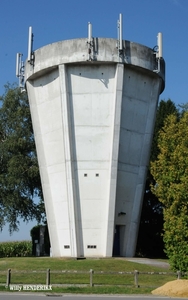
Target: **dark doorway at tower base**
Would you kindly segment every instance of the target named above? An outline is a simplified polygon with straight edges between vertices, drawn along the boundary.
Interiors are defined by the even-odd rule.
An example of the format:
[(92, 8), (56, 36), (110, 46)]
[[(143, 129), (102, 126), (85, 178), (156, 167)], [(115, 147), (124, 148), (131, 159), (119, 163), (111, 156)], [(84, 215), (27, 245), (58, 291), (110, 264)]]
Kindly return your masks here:
[(123, 249), (123, 244), (125, 233), (125, 225), (116, 225), (115, 228), (114, 238), (113, 253), (113, 257), (122, 256), (124, 255), (122, 255)]

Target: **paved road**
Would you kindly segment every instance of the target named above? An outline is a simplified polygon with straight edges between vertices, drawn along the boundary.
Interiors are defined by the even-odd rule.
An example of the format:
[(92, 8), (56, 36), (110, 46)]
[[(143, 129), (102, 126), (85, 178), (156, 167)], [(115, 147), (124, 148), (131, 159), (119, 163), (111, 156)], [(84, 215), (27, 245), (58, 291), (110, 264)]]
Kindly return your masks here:
[[(59, 299), (66, 300), (123, 300), (121, 299), (130, 300), (150, 300), (161, 299), (166, 300), (170, 299), (172, 300), (173, 299), (169, 297), (164, 297), (145, 295), (120, 295), (116, 296), (106, 295), (97, 295), (99, 296), (93, 295), (49, 295), (47, 296), (43, 294), (31, 294), (26, 293), (28, 294), (21, 293), (23, 294), (13, 293), (0, 293), (0, 300), (46, 300), (55, 300)], [(182, 300), (182, 298), (173, 298), (175, 300)]]

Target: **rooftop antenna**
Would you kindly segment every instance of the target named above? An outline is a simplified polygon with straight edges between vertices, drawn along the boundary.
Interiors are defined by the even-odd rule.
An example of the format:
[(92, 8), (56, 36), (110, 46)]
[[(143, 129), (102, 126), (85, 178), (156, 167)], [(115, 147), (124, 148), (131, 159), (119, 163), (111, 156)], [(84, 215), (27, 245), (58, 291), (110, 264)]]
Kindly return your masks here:
[[(23, 54), (21, 53), (17, 53), (16, 58), (16, 77), (20, 78), (19, 79), (19, 87), (20, 87), (22, 92), (25, 91), (24, 73), (24, 61), (23, 63), (22, 58)], [(34, 60), (33, 43), (33, 37), (32, 28), (30, 25), (29, 29), (28, 46), (28, 53), (27, 60), (33, 67), (34, 65)]]
[(88, 48), (89, 60), (92, 60), (91, 55), (93, 44), (92, 29), (92, 25), (89, 21), (88, 23), (88, 39), (87, 44), (88, 42)]
[(119, 55), (121, 55), (123, 50), (123, 18), (121, 13), (119, 16), (119, 19), (117, 23), (118, 24), (117, 28), (118, 26), (118, 47)]
[(23, 91), (25, 90), (24, 85), (25, 85), (24, 82), (24, 62), (22, 60), (22, 56), (24, 56), (20, 53), (17, 53), (16, 58), (16, 77), (20, 78), (19, 79), (19, 86), (22, 92)]
[(29, 29), (28, 44), (28, 59), (27, 57), (28, 62), (32, 65), (34, 65), (34, 59), (33, 44), (33, 38), (34, 36), (32, 32), (32, 28), (30, 25)]
[(122, 18), (122, 14), (120, 14), (119, 17), (119, 51), (122, 51), (123, 50), (122, 41), (123, 32), (122, 29), (122, 20), (123, 22)]
[(162, 54), (163, 50), (162, 52), (163, 48), (162, 50), (162, 34), (160, 31), (157, 36), (157, 43), (158, 47), (157, 56), (156, 57), (160, 59), (161, 57), (162, 59), (163, 54), (162, 56), (163, 52)]
[(88, 23), (88, 43), (91, 44), (92, 42), (92, 25), (89, 21)]
[(163, 47), (162, 38), (162, 34), (160, 31), (157, 36), (157, 46), (154, 47), (154, 53), (156, 54), (156, 58), (158, 65), (156, 70), (153, 70), (158, 73), (160, 72), (160, 61), (163, 57)]

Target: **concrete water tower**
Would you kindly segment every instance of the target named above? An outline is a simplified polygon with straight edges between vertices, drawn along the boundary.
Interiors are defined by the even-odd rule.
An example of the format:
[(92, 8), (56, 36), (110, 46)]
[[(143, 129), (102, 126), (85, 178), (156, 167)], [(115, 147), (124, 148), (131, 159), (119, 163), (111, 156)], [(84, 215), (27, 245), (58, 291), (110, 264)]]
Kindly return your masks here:
[(53, 257), (109, 257), (113, 255), (128, 256), (134, 256), (136, 245), (145, 183), (157, 105), (160, 93), (164, 90), (164, 61), (162, 57), (162, 36), (158, 34), (158, 46), (156, 51), (145, 46), (122, 39), (122, 16), (120, 15), (118, 40), (107, 38), (92, 38), (92, 25), (88, 24), (88, 38), (61, 41), (45, 46), (33, 52), (29, 43), (28, 59), (25, 65), (25, 80), (29, 99), (45, 204)]

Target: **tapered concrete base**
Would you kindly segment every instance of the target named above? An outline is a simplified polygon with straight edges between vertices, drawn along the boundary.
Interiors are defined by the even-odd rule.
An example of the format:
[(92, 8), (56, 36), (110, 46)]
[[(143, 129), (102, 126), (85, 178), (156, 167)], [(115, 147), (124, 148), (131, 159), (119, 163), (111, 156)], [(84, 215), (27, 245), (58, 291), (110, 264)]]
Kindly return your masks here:
[(95, 39), (92, 53), (88, 54), (86, 39), (64, 41), (46, 46), (36, 51), (34, 68), (28, 64), (26, 68), (26, 83), (29, 99), (34, 130), (41, 177), (51, 244), (53, 256), (76, 257), (109, 257), (113, 255), (133, 256), (135, 252), (144, 189), (158, 98), (164, 87), (164, 61), (161, 59), (161, 73), (155, 72), (156, 64), (156, 58), (151, 49), (141, 45), (124, 41), (124, 52), (120, 57), (116, 47), (116, 41), (112, 39)]

